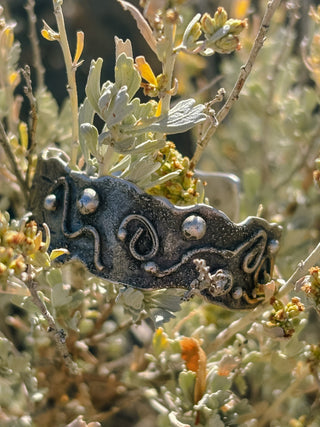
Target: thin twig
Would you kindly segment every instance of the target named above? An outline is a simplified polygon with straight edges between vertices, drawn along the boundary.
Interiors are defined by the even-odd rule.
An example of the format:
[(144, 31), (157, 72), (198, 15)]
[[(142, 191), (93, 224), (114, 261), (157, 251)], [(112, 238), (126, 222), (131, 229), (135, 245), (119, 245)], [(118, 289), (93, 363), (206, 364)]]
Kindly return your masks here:
[(72, 142), (71, 153), (70, 168), (75, 167), (77, 162), (77, 156), (79, 144), (79, 135), (78, 112), (78, 99), (76, 81), (75, 75), (76, 75), (77, 64), (74, 64), (72, 58), (66, 32), (64, 18), (61, 6), (62, 2), (58, 0), (53, 0), (54, 12), (59, 32), (59, 41), (63, 54), (66, 67), (68, 85), (67, 87), (71, 103), (72, 125)]
[(26, 174), (26, 178), (25, 180), (29, 188), (30, 186), (29, 180), (30, 176), (30, 171), (32, 164), (32, 157), (36, 147), (36, 132), (38, 120), (37, 108), (37, 104), (36, 99), (33, 93), (32, 87), (32, 83), (30, 73), (30, 68), (27, 64), (24, 69), (21, 70), (27, 86), (24, 87), (24, 91), (29, 100), (30, 104), (31, 127), (30, 128), (30, 142), (27, 155), (27, 159), (28, 165)]
[[(264, 313), (267, 305), (269, 305), (269, 301), (267, 300), (243, 317), (231, 323), (228, 327), (218, 334), (213, 343), (208, 348), (208, 352), (214, 352), (224, 344), (237, 333), (255, 321), (258, 317)], [(305, 260), (300, 262), (297, 268), (293, 274), (279, 290), (275, 296), (279, 299), (294, 289), (296, 282), (302, 277), (308, 274), (310, 268), (320, 261), (320, 242)]]
[(37, 36), (37, 32), (36, 25), (37, 20), (36, 16), (34, 12), (35, 0), (28, 0), (27, 4), (25, 8), (27, 12), (30, 32), (29, 37), (32, 49), (33, 59), (33, 65), (36, 71), (36, 75), (37, 89), (40, 90), (45, 87), (44, 79), (45, 71), (41, 58), (41, 54), (39, 46), (39, 40)]
[(222, 121), (224, 120), (233, 105), (238, 99), (241, 91), (252, 69), (258, 53), (262, 47), (266, 37), (270, 24), (271, 19), (282, 0), (272, 0), (269, 1), (257, 35), (247, 61), (245, 65), (241, 67), (239, 75), (234, 87), (225, 103), (216, 116), (218, 123), (212, 123), (211, 127), (207, 131), (204, 138), (197, 143), (197, 147), (191, 162), (193, 169), (200, 159), (202, 153), (208, 144), (210, 139), (213, 135)]
[(12, 168), (12, 170), (17, 179), (22, 191), (24, 197), (26, 202), (28, 199), (28, 194), (29, 190), (25, 180), (19, 167), (15, 157), (12, 151), (9, 139), (7, 135), (3, 126), (2, 122), (0, 120), (0, 143), (2, 146), (7, 157)]
[(53, 337), (56, 343), (58, 349), (65, 363), (69, 370), (73, 374), (78, 374), (78, 368), (76, 364), (72, 360), (67, 348), (65, 339), (66, 335), (63, 329), (58, 329), (58, 328), (53, 317), (48, 310), (44, 302), (40, 298), (37, 289), (37, 283), (33, 278), (28, 278), (25, 283), (28, 288), (30, 292), (33, 303), (37, 306), (46, 320), (49, 326), (48, 331)]
[(294, 289), (297, 281), (302, 277), (308, 274), (309, 269), (316, 264), (320, 262), (320, 242), (305, 260), (300, 262), (297, 268), (290, 278), (287, 281), (280, 289), (276, 296), (280, 298), (289, 292)]

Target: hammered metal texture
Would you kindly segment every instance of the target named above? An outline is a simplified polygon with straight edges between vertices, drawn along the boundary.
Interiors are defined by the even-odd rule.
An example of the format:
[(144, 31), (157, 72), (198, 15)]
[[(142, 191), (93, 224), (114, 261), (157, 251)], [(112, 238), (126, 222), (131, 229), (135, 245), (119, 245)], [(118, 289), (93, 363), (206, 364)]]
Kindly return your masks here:
[(186, 207), (175, 207), (166, 200), (148, 195), (132, 184), (122, 179), (108, 176), (97, 178), (89, 177), (82, 173), (71, 171), (59, 157), (49, 158), (45, 155), (39, 159), (32, 189), (30, 208), (38, 224), (47, 223), (51, 232), (51, 249), (61, 247), (69, 249), (70, 255), (62, 260), (76, 258), (83, 262), (91, 272), (112, 282), (142, 289), (185, 288), (187, 298), (200, 293), (207, 301), (234, 309), (252, 308), (258, 303), (255, 292), (257, 285), (265, 280), (265, 273), (271, 274), (282, 228), (261, 218), (251, 217), (236, 225), (222, 212), (212, 207), (202, 204)]

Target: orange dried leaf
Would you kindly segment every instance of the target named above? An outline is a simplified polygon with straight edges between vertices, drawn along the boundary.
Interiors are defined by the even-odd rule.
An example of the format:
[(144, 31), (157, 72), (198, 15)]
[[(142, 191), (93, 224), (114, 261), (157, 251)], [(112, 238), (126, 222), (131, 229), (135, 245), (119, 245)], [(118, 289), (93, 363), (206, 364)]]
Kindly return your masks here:
[(155, 86), (157, 86), (157, 80), (150, 66), (146, 61), (144, 57), (145, 56), (138, 56), (136, 59), (136, 65), (143, 79), (144, 79), (149, 83)]
[(194, 403), (196, 403), (200, 400), (204, 393), (206, 388), (206, 380), (207, 372), (206, 365), (207, 361), (205, 352), (201, 347), (199, 342), (195, 338), (190, 338), (184, 337), (180, 342), (181, 349), (182, 351), (181, 356), (184, 361), (185, 359), (187, 369), (196, 372), (196, 379), (194, 391)]
[(181, 356), (184, 361), (186, 362), (186, 366), (188, 370), (190, 370), (194, 372), (197, 372), (199, 367), (199, 350), (200, 346), (198, 341), (196, 339), (192, 338), (185, 337), (180, 341), (180, 345), (182, 350)]
[(73, 61), (73, 64), (77, 64), (80, 58), (83, 51), (84, 45), (84, 34), (82, 31), (78, 31), (77, 34), (77, 39), (76, 50)]

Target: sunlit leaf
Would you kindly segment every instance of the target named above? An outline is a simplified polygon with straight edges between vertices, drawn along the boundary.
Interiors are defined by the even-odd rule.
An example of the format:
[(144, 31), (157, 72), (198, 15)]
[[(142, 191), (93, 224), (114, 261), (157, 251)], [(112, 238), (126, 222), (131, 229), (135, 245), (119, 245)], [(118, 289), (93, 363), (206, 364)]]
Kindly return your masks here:
[(73, 61), (73, 64), (77, 64), (80, 58), (83, 51), (84, 45), (84, 34), (82, 31), (78, 31), (77, 34), (77, 39), (76, 50)]
[(103, 62), (102, 58), (98, 58), (96, 61), (92, 60), (91, 62), (89, 74), (85, 90), (87, 96), (95, 111), (99, 111), (99, 107), (98, 103), (101, 93), (100, 87), (101, 71), (102, 66)]
[(133, 59), (126, 56), (123, 52), (117, 59), (115, 69), (115, 86), (119, 89), (125, 86), (127, 87), (127, 91), (130, 99), (133, 97), (140, 87), (141, 78), (139, 73), (134, 66)]
[(144, 79), (151, 84), (155, 86), (157, 86), (157, 81), (156, 77), (153, 72), (150, 65), (146, 61), (144, 56), (138, 56), (135, 61), (138, 69), (143, 79)]

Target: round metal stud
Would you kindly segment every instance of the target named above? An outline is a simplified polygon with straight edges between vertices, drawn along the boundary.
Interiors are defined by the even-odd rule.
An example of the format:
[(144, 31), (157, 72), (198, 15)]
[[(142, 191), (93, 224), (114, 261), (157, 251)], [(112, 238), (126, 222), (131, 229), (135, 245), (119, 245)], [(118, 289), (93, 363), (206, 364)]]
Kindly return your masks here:
[(232, 295), (233, 299), (237, 300), (241, 298), (243, 294), (243, 291), (241, 287), (236, 287), (233, 292)]
[(94, 189), (90, 188), (85, 188), (82, 192), (80, 197), (77, 202), (77, 206), (79, 210), (79, 212), (83, 215), (87, 215), (95, 212), (99, 204), (99, 197), (97, 193)]
[(202, 238), (205, 234), (206, 232), (206, 224), (205, 220), (201, 217), (196, 215), (191, 215), (184, 220), (182, 224), (182, 231), (185, 238), (189, 240), (198, 240)]
[(44, 205), (43, 203), (44, 209), (45, 209), (49, 211), (55, 211), (57, 207), (57, 202), (56, 195), (54, 194), (49, 194), (44, 200)]

